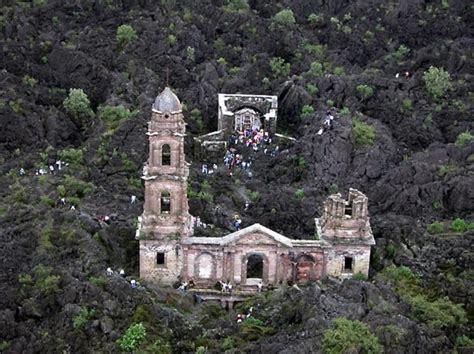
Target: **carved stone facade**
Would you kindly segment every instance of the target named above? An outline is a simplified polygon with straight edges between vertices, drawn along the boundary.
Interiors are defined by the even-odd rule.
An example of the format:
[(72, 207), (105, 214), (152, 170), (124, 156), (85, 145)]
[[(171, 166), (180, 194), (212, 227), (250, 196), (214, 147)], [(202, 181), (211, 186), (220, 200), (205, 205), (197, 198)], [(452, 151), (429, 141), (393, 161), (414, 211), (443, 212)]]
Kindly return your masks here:
[(356, 273), (368, 274), (371, 245), (375, 244), (370, 225), (367, 209), (368, 201), (365, 195), (354, 189), (349, 190), (348, 199), (344, 200), (340, 194), (331, 195), (325, 203), (322, 217), (315, 220), (316, 236), (309, 240), (293, 240), (266, 227), (256, 224), (222, 237), (193, 237), (193, 221), (188, 211), (186, 183), (189, 172), (184, 153), (184, 143), (185, 125), (178, 98), (167, 87), (157, 98), (153, 106), (148, 132), (150, 147), (149, 160), (144, 168), (145, 192), (145, 203), (137, 234), (140, 244), (140, 278), (169, 285), (179, 280), (192, 280), (200, 288), (213, 287), (217, 281), (231, 282), (236, 290), (256, 290), (260, 280), (265, 286), (281, 284), (288, 281), (301, 282), (318, 280), (325, 276), (349, 277)]

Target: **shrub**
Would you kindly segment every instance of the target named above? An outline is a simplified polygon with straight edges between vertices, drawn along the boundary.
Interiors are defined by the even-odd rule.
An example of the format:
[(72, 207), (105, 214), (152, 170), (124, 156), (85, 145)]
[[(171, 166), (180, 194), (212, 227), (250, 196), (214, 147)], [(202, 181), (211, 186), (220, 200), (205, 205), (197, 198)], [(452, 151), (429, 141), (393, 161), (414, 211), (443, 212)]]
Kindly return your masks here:
[(352, 279), (359, 281), (367, 281), (368, 279), (367, 275), (364, 274), (360, 272), (357, 273), (352, 276)]
[(57, 276), (51, 275), (52, 268), (40, 264), (34, 268), (35, 279), (34, 290), (39, 292), (43, 296), (47, 296), (55, 293), (59, 291), (59, 287), (58, 285), (61, 277)]
[(371, 86), (363, 84), (356, 86), (356, 90), (360, 95), (363, 100), (367, 99), (374, 95), (374, 90)]
[(136, 323), (131, 325), (130, 325), (126, 332), (118, 341), (119, 347), (120, 345), (121, 350), (126, 351), (133, 351), (137, 349), (147, 336), (145, 326), (141, 323)]
[(90, 283), (98, 287), (103, 288), (107, 285), (108, 281), (108, 279), (104, 277), (98, 276), (100, 277), (90, 276), (88, 280), (89, 280)]
[(296, 23), (296, 21), (292, 10), (290, 9), (285, 9), (275, 14), (273, 18), (273, 22), (279, 25), (286, 26), (288, 26)]
[(306, 89), (310, 95), (316, 95), (319, 91), (318, 87), (316, 85), (312, 84), (307, 84)]
[(137, 40), (138, 36), (135, 30), (132, 26), (125, 24), (118, 26), (116, 33), (116, 40), (119, 48), (122, 49), (126, 47), (129, 44)]
[(63, 185), (58, 186), (58, 191), (61, 196), (65, 196), (82, 198), (86, 195), (92, 192), (96, 188), (91, 182), (85, 182), (76, 178), (72, 176), (66, 175), (63, 181)]
[(322, 64), (318, 62), (312, 62), (310, 66), (310, 68), (308, 72), (311, 76), (318, 77), (323, 75), (324, 73), (324, 69)]
[(395, 60), (400, 61), (406, 57), (410, 53), (410, 49), (404, 45), (400, 45), (399, 47), (392, 55)]
[(0, 342), (0, 352), (6, 351), (10, 348), (11, 344), (9, 341), (3, 340), (1, 341)]
[(176, 44), (177, 40), (177, 37), (175, 35), (171, 34), (167, 36), (167, 40), (168, 44), (172, 45)]
[(136, 112), (132, 112), (127, 108), (121, 105), (117, 106), (101, 106), (99, 109), (99, 116), (105, 124), (108, 130), (112, 130), (117, 128), (123, 120), (131, 118)]
[(404, 99), (402, 103), (402, 106), (403, 110), (407, 111), (412, 110), (413, 106), (413, 104), (412, 100), (408, 99)]
[(231, 12), (244, 12), (249, 10), (250, 8), (248, 2), (248, 0), (227, 0), (225, 5), (224, 10)]
[(270, 60), (270, 66), (272, 71), (275, 78), (286, 77), (289, 75), (291, 67), (290, 63), (287, 63), (283, 58), (277, 57), (275, 57)]
[(235, 338), (230, 336), (225, 338), (224, 339), (222, 343), (221, 348), (224, 351), (230, 350), (236, 348), (237, 346)]
[(74, 165), (82, 165), (84, 162), (83, 151), (80, 149), (69, 148), (71, 149), (67, 149), (61, 150), (58, 154), (59, 158), (64, 162)]
[(29, 75), (25, 75), (22, 80), (23, 84), (31, 87), (31, 88), (35, 87), (38, 82), (39, 81)]
[(472, 228), (473, 226), (473, 224), (466, 223), (464, 220), (465, 219), (457, 218), (454, 220), (453, 220), (450, 226), (450, 229), (455, 232), (464, 232)]
[(463, 147), (474, 143), (474, 137), (470, 132), (466, 131), (467, 132), (460, 133), (456, 139), (456, 143), (455, 141), (456, 146), (461, 147)]
[(324, 334), (322, 345), (324, 352), (330, 354), (335, 354), (351, 352), (376, 353), (382, 353), (383, 347), (380, 345), (377, 337), (371, 333), (367, 325), (357, 320), (351, 320), (344, 318), (338, 318), (333, 321), (333, 328), (326, 331)]
[(273, 328), (264, 325), (263, 321), (260, 320), (253, 317), (249, 317), (241, 324), (240, 329), (241, 333), (244, 335), (247, 340), (256, 340), (260, 338), (265, 335), (273, 333)]
[(427, 226), (427, 231), (431, 234), (440, 234), (444, 232), (444, 224), (441, 222), (433, 222)]
[(249, 198), (252, 202), (257, 203), (260, 199), (261, 197), (260, 192), (256, 191), (248, 191), (248, 193), (247, 193)]
[(428, 92), (430, 96), (437, 100), (443, 96), (448, 90), (452, 88), (452, 85), (450, 79), (450, 74), (442, 68), (438, 68), (430, 66), (429, 70), (424, 72), (423, 77), (424, 82), (425, 80), (425, 85)]
[(343, 67), (335, 67), (333, 73), (334, 71), (334, 75), (340, 76), (345, 74), (345, 71)]
[(456, 337), (455, 343), (457, 347), (466, 347), (474, 345), (474, 341), (467, 336), (465, 335), (460, 336)]
[(73, 328), (76, 330), (83, 330), (91, 318), (95, 315), (96, 311), (95, 309), (90, 309), (90, 310), (85, 307), (82, 307), (78, 315), (76, 315), (73, 319)]
[(316, 25), (321, 23), (323, 19), (322, 15), (312, 13), (308, 16), (307, 21), (312, 25)]
[(438, 175), (439, 177), (443, 177), (449, 174), (450, 173), (455, 172), (457, 169), (458, 168), (454, 165), (440, 165), (438, 171)]
[(94, 115), (94, 114), (91, 108), (89, 99), (86, 93), (81, 89), (70, 89), (68, 96), (63, 102), (63, 105), (68, 112), (73, 115), (73, 117), (79, 120), (82, 124), (86, 124)]
[(358, 147), (370, 146), (374, 143), (375, 137), (375, 129), (370, 125), (358, 120), (354, 120), (352, 131), (354, 139), (355, 146)]
[(430, 328), (440, 329), (450, 327), (467, 323), (466, 313), (460, 304), (455, 304), (446, 298), (438, 299), (431, 301), (424, 295), (416, 295), (407, 298), (407, 300), (411, 307), (413, 316), (419, 321), (426, 323)]
[(297, 189), (294, 194), (295, 198), (299, 200), (302, 200), (305, 196), (304, 190), (302, 189)]
[(301, 118), (306, 118), (310, 116), (314, 113), (314, 108), (310, 105), (304, 105), (302, 108)]

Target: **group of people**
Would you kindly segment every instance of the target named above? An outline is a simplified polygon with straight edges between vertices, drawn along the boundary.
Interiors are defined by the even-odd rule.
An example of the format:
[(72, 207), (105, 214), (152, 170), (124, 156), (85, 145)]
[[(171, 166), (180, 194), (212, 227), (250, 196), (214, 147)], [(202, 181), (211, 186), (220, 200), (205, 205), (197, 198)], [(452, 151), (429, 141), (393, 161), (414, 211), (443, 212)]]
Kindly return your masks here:
[(224, 292), (228, 293), (232, 293), (233, 287), (232, 283), (230, 281), (226, 282), (219, 281), (219, 283), (221, 286), (221, 291)]
[[(68, 164), (60, 160), (57, 160), (54, 164), (50, 164), (49, 167), (42, 167), (38, 169), (35, 170), (34, 175), (39, 176), (47, 175), (49, 173), (54, 175), (56, 170), (61, 171), (64, 166), (68, 166)], [(26, 176), (27, 172), (26, 171), (22, 166), (17, 173), (21, 176)], [(56, 165), (56, 168), (53, 166)]]

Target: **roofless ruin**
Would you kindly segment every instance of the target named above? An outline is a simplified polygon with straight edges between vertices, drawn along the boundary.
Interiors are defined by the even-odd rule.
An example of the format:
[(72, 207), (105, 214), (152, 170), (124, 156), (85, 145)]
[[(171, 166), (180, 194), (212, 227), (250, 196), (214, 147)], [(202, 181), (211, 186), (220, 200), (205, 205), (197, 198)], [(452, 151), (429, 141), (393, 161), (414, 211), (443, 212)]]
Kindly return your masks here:
[[(171, 285), (180, 279), (184, 281), (192, 280), (199, 289), (213, 288), (217, 281), (230, 282), (237, 291), (256, 291), (258, 283), (262, 282), (264, 286), (276, 286), (287, 281), (302, 282), (318, 280), (325, 276), (349, 277), (357, 273), (368, 274), (371, 245), (375, 244), (369, 221), (367, 197), (359, 191), (350, 188), (347, 201), (338, 194), (329, 196), (325, 203), (322, 217), (315, 220), (316, 233), (312, 239), (302, 240), (291, 239), (258, 223), (221, 237), (193, 237), (193, 217), (188, 212), (187, 183), (189, 164), (185, 161), (184, 147), (185, 125), (181, 104), (176, 95), (167, 86), (152, 105), (152, 116), (148, 126), (149, 148), (149, 158), (143, 169), (145, 185), (145, 201), (136, 236), (140, 245), (140, 277), (149, 281)], [(260, 100), (252, 100), (253, 95), (219, 95), (220, 109), (225, 106), (227, 110), (220, 112), (219, 129), (225, 131), (237, 128), (243, 124), (267, 124), (275, 130), (277, 102), (273, 96), (256, 96)], [(252, 108), (256, 103), (264, 108), (258, 109)], [(238, 114), (234, 114), (230, 106), (234, 107)], [(251, 106), (245, 105), (246, 101), (252, 102)]]

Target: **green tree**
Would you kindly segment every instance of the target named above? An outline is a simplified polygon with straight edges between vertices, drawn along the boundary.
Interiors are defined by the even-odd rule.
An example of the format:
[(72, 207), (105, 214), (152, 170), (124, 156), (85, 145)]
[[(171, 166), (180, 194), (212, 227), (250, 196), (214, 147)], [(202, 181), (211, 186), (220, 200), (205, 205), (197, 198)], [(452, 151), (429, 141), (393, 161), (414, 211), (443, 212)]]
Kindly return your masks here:
[(469, 131), (465, 131), (467, 132), (460, 133), (456, 139), (456, 143), (455, 141), (456, 146), (461, 147), (463, 147), (474, 143), (474, 137)]
[(248, 0), (227, 0), (225, 5), (224, 10), (231, 12), (244, 12), (249, 10), (250, 8), (248, 2)]
[(369, 98), (374, 95), (374, 90), (371, 86), (363, 84), (356, 86), (356, 91), (360, 94), (361, 98), (365, 100), (365, 99)]
[(353, 124), (352, 131), (356, 147), (360, 147), (369, 146), (373, 144), (375, 139), (375, 130), (372, 126), (361, 121), (355, 119)]
[(142, 323), (136, 323), (129, 326), (124, 335), (117, 341), (122, 351), (132, 351), (136, 350), (145, 339), (147, 335), (145, 327)]
[(371, 333), (367, 325), (357, 320), (351, 320), (344, 318), (338, 318), (333, 321), (333, 328), (328, 330), (325, 332), (322, 344), (324, 352), (330, 354), (349, 353), (383, 353), (383, 348), (375, 335)]
[(68, 112), (81, 122), (83, 125), (87, 124), (94, 115), (94, 113), (91, 108), (90, 101), (86, 93), (81, 89), (70, 89), (68, 97), (63, 101), (63, 105)]
[(428, 70), (424, 72), (423, 77), (425, 84), (427, 90), (430, 95), (436, 100), (440, 99), (448, 90), (452, 88), (452, 85), (449, 72), (446, 71), (442, 68), (438, 68), (431, 66)]
[(273, 18), (273, 22), (279, 25), (286, 26), (291, 25), (296, 23), (296, 22), (293, 11), (290, 9), (285, 9), (275, 14)]
[(119, 48), (122, 49), (126, 47), (129, 44), (137, 40), (138, 36), (135, 30), (132, 26), (126, 24), (122, 24), (124, 25), (120, 25), (117, 29), (116, 36), (117, 43)]
[(290, 63), (287, 63), (283, 58), (277, 57), (275, 57), (270, 60), (270, 66), (272, 71), (275, 78), (287, 77), (289, 75), (291, 67)]

